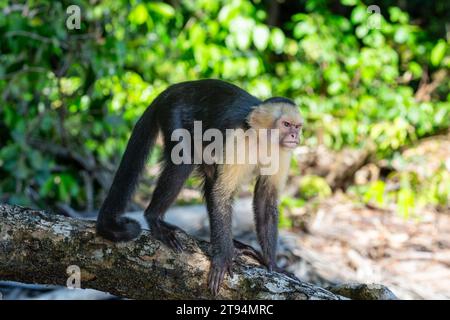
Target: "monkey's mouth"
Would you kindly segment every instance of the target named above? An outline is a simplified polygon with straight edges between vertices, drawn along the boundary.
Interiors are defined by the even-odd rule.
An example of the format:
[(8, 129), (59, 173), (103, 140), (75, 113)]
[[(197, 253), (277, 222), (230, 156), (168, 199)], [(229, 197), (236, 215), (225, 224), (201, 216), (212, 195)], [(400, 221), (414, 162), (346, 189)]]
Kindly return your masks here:
[(286, 141), (283, 141), (282, 145), (284, 146), (282, 147), (290, 148), (294, 148), (298, 146), (299, 142), (294, 140), (290, 140)]

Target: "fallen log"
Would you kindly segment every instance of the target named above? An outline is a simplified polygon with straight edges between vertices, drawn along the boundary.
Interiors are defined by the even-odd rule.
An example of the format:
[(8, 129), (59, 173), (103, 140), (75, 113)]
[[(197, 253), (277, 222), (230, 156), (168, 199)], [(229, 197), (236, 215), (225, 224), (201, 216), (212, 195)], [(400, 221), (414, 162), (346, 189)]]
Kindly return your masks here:
[(184, 252), (176, 253), (151, 236), (150, 232), (146, 231), (135, 241), (124, 243), (113, 243), (96, 235), (94, 222), (70, 218), (42, 211), (4, 204), (0, 204), (0, 280), (8, 280), (29, 283), (64, 285), (77, 283), (75, 270), (79, 270), (79, 283), (82, 288), (91, 288), (111, 293), (117, 296), (135, 299), (298, 299), (342, 299), (342, 297), (324, 289), (276, 272), (270, 273), (249, 256), (238, 256), (233, 267), (233, 277), (226, 276), (218, 296), (212, 296), (207, 289), (206, 281), (209, 268), (209, 246), (207, 242), (198, 240), (181, 231), (176, 234), (184, 245)]

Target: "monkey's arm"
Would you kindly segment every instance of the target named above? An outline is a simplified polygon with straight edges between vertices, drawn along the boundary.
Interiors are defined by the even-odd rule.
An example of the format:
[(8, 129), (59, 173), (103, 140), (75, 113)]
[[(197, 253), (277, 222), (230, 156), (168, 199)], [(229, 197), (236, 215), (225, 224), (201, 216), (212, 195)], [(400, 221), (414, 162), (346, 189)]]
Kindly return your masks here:
[(267, 267), (270, 271), (276, 268), (276, 254), (278, 235), (278, 193), (276, 188), (267, 176), (259, 176), (255, 188), (253, 204), (254, 208), (255, 220), (257, 236), (261, 247), (264, 260)]

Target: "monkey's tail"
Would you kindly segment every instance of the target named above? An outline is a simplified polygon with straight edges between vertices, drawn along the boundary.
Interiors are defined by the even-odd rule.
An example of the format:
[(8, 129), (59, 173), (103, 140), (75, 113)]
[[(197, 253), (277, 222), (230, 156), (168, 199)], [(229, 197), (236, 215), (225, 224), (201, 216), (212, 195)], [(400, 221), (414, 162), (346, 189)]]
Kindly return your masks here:
[(107, 239), (114, 241), (128, 241), (138, 237), (141, 232), (141, 226), (137, 221), (123, 216), (126, 206), (132, 195), (136, 187), (140, 175), (145, 165), (146, 161), (158, 134), (158, 127), (155, 115), (154, 109), (151, 105), (144, 113), (135, 125), (123, 156), (107, 196), (100, 209), (97, 221), (97, 233)]

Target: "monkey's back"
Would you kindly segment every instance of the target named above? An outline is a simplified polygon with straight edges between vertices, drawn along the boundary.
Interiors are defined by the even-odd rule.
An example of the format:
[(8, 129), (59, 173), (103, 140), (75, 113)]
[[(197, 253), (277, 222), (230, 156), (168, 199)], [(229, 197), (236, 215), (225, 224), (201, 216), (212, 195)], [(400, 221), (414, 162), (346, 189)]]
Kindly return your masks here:
[(170, 134), (175, 129), (184, 128), (192, 132), (194, 121), (201, 121), (202, 125), (203, 131), (212, 128), (221, 130), (246, 127), (246, 123), (241, 120), (246, 119), (253, 107), (261, 103), (261, 101), (244, 90), (230, 83), (224, 81), (212, 79), (206, 79), (194, 81), (184, 82), (173, 85), (168, 88), (157, 97), (150, 107), (154, 109), (160, 127), (164, 134)]

